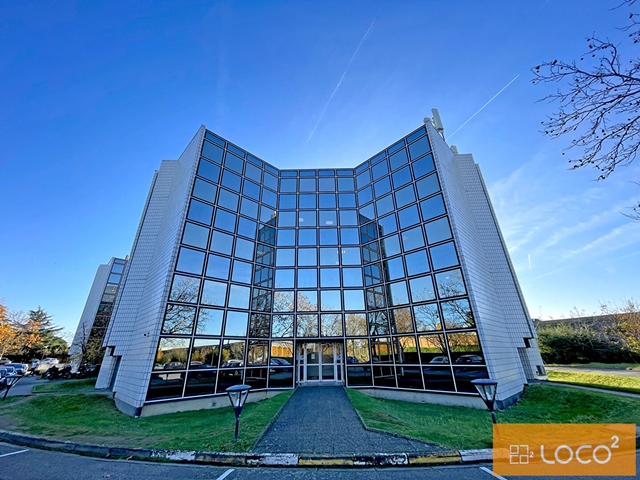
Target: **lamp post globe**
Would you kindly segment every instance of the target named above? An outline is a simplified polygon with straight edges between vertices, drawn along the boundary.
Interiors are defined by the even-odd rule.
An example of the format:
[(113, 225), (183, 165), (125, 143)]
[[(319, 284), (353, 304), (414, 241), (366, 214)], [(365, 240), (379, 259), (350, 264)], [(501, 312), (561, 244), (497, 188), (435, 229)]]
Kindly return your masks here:
[(498, 383), (496, 380), (488, 379), (477, 379), (470, 382), (474, 385), (481, 397), (491, 414), (493, 424), (496, 424), (496, 420), (494, 412), (495, 399), (496, 397)]
[(237, 442), (238, 438), (239, 423), (239, 419), (243, 408), (248, 396), (249, 391), (252, 387), (248, 385), (240, 384), (242, 385), (235, 385), (226, 389), (226, 393), (227, 392), (236, 417), (235, 434), (234, 441)]

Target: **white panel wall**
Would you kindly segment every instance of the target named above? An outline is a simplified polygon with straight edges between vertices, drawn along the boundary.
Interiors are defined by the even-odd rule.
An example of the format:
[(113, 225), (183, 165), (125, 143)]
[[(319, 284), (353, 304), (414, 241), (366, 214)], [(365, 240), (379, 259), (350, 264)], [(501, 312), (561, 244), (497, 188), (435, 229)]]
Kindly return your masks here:
[[(122, 356), (114, 386), (116, 404), (121, 408), (141, 408), (145, 398), (160, 332), (174, 265), (176, 260), (181, 231), (187, 211), (190, 191), (204, 135), (205, 128), (201, 127), (195, 136), (177, 161), (163, 161), (155, 176), (130, 257), (110, 328), (104, 345), (114, 347), (112, 356)], [(108, 383), (107, 379), (100, 379), (102, 383)]]

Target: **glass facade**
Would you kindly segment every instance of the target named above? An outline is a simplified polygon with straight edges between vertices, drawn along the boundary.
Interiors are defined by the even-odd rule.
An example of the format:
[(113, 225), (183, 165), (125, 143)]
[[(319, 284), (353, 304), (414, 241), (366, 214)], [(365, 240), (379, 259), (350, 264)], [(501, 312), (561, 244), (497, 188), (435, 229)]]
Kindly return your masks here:
[(297, 382), (334, 381), (353, 387), (373, 387), (429, 391), (474, 392), (470, 380), (487, 377), (486, 366), (426, 130), (424, 126), (353, 169), (279, 170), (207, 130), (195, 176), (146, 401), (161, 399), (221, 394), (231, 385), (245, 383), (256, 389), (292, 388)]

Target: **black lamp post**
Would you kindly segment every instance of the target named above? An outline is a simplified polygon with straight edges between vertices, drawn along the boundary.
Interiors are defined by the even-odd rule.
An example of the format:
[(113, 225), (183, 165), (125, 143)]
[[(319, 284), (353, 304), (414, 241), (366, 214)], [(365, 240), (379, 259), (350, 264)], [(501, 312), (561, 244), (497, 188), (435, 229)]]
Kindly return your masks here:
[(22, 377), (21, 375), (12, 374), (5, 377), (6, 384), (6, 387), (3, 398), (3, 402), (5, 400), (9, 391)]
[(237, 442), (238, 438), (239, 421), (242, 410), (245, 403), (247, 399), (249, 391), (252, 387), (248, 385), (242, 385), (237, 385), (227, 388), (226, 391), (228, 394), (236, 416), (235, 435), (234, 441)]
[(491, 414), (493, 424), (497, 424), (494, 412), (494, 407), (497, 389), (498, 382), (496, 380), (486, 379), (476, 379), (471, 382), (476, 388), (482, 399), (486, 405)]

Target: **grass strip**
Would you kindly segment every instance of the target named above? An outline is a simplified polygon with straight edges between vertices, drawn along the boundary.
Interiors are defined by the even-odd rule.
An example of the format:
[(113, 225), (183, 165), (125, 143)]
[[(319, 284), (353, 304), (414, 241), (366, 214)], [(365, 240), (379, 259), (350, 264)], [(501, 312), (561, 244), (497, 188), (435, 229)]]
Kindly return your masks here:
[(617, 370), (640, 371), (640, 364), (634, 363), (610, 363), (590, 362), (592, 363), (580, 364), (576, 363), (570, 364), (548, 364), (547, 367), (564, 367), (591, 368)]
[[(369, 427), (404, 435), (456, 449), (490, 448), (492, 444), (492, 427), (490, 415), (487, 411), (468, 408), (405, 402), (374, 398), (352, 389), (347, 389), (348, 396)], [(531, 385), (526, 388), (522, 399), (515, 405), (505, 411), (495, 412), (499, 423), (640, 423), (640, 400), (598, 392), (584, 391), (557, 386)]]
[(260, 402), (246, 404), (241, 416), (239, 440), (234, 444), (235, 415), (231, 407), (170, 414), (135, 419), (119, 412), (114, 405), (113, 401), (103, 396), (81, 394), (36, 396), (28, 401), (0, 411), (0, 426), (23, 433), (38, 435), (54, 439), (115, 446), (230, 452), (244, 452), (250, 449), (258, 436), (272, 417), (294, 391), (287, 391)]
[(37, 385), (34, 387), (33, 392), (40, 393), (69, 392), (67, 391), (80, 391), (85, 390), (89, 391), (95, 389), (96, 378), (88, 378), (90, 379), (72, 380), (53, 380), (45, 384)]
[(569, 383), (578, 385), (630, 392), (640, 394), (640, 378), (612, 374), (608, 374), (587, 372), (558, 370), (548, 370), (547, 373), (550, 381)]

